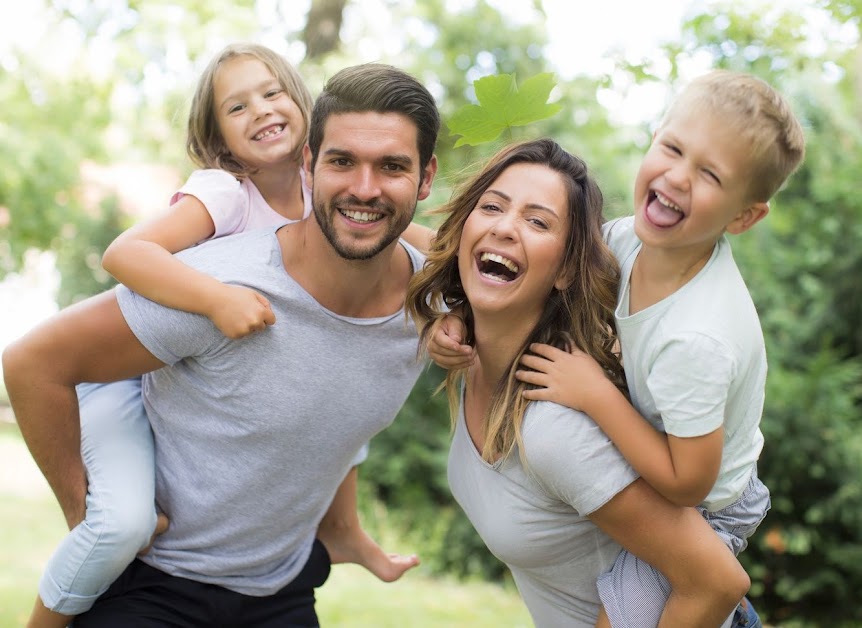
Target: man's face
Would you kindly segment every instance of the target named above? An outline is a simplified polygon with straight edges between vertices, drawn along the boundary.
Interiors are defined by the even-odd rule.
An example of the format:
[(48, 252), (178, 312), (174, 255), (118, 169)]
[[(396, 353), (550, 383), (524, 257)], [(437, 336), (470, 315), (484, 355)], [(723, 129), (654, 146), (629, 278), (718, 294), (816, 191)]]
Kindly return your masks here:
[[(328, 241), (342, 258), (352, 260), (370, 259), (394, 243), (411, 221), (418, 201), (428, 196), (436, 169), (436, 159), (432, 158), (424, 170), (420, 170), (416, 126), (408, 117), (394, 113), (361, 112), (331, 115), (325, 123), (322, 143), (311, 178), (313, 191), (312, 195), (315, 217)], [(311, 161), (310, 148), (305, 147), (305, 167), (309, 169)]]

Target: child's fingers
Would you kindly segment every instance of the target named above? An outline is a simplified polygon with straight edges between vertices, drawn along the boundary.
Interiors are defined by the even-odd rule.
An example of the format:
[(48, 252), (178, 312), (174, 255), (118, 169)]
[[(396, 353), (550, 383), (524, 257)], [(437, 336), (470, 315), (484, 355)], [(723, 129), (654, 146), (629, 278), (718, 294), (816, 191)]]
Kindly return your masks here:
[(516, 379), (525, 383), (543, 387), (546, 387), (548, 383), (546, 374), (534, 371), (524, 370), (517, 370), (515, 374)]
[(445, 350), (463, 354), (468, 353), (473, 349), (468, 345), (461, 344), (461, 340), (460, 336), (452, 336), (446, 333), (443, 329), (438, 327), (430, 336), (428, 344), (429, 348), (436, 345)]
[(528, 354), (523, 354), (520, 360), (520, 365), (546, 374), (553, 362), (552, 360)]
[(532, 343), (529, 349), (531, 353), (541, 356), (549, 360), (559, 359), (560, 356), (565, 354), (565, 352), (557, 348), (550, 345), (539, 343)]
[(534, 389), (526, 389), (522, 391), (522, 397), (528, 400), (545, 401), (549, 400), (553, 401), (551, 394), (547, 388), (538, 388)]

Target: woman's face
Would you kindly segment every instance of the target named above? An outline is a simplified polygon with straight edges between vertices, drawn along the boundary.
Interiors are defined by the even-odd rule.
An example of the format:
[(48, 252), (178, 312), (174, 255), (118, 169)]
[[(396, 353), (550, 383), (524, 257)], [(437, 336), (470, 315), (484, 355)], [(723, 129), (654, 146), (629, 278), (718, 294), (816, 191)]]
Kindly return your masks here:
[(464, 224), (458, 251), (459, 274), (466, 296), (475, 314), (501, 312), (519, 317), (538, 316), (553, 288), (564, 289), (569, 282), (560, 273), (570, 227), (567, 193), (561, 174), (541, 164), (519, 163), (508, 167), (484, 192)]

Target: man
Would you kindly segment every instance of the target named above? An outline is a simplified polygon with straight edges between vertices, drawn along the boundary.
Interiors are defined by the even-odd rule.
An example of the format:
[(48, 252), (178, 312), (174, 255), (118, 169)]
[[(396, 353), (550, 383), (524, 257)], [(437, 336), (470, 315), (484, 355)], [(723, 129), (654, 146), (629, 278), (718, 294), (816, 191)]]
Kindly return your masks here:
[(372, 64), (342, 70), (329, 81), (314, 107), (304, 162), (313, 190), (314, 215), (304, 222), (218, 240), (181, 254), (185, 262), (220, 279), (256, 289), (269, 299), (277, 322), (264, 331), (233, 342), (223, 337), (206, 318), (157, 305), (121, 287), (68, 308), (9, 347), (2, 357), (7, 389), (20, 426), (33, 455), (54, 490), (70, 523), (80, 521), (86, 494), (86, 476), (80, 453), (76, 384), (83, 381), (110, 381), (144, 373), (144, 398), (156, 441), (156, 497), (172, 524), (143, 559), (133, 563), (76, 626), (238, 625), (259, 626), (316, 625), (313, 590), (328, 576), (329, 560), (315, 536), (316, 527), (360, 447), (393, 420), (422, 369), (416, 358), (417, 334), (402, 312), (407, 283), (423, 259), (397, 240), (412, 218), (418, 201), (428, 197), (437, 166), (433, 152), (440, 120), (433, 98), (415, 79), (392, 67)]

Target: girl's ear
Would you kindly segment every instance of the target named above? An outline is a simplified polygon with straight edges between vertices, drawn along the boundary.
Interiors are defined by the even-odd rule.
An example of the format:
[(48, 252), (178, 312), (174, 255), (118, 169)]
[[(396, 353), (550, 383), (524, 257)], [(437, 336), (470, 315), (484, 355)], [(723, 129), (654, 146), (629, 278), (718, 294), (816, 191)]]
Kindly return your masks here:
[(734, 219), (726, 228), (727, 232), (736, 235), (743, 233), (748, 230), (765, 217), (769, 211), (769, 206), (767, 202), (759, 202), (751, 205), (739, 213)]

